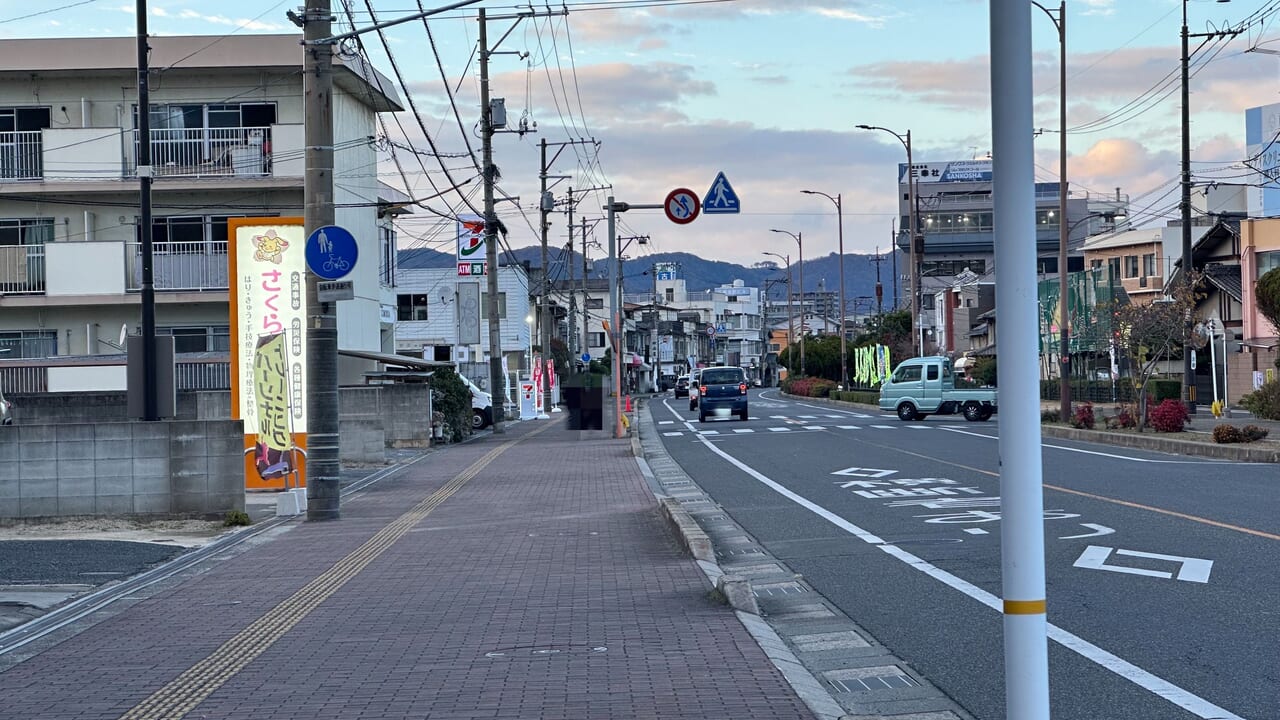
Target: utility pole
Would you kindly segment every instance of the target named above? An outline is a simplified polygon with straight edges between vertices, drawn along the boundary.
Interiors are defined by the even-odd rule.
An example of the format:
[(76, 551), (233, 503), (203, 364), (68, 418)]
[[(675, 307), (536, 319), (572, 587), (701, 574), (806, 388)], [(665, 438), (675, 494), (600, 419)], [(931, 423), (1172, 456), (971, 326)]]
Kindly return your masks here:
[(491, 395), (495, 398), (502, 396), (502, 409), (494, 408), (492, 426), (494, 434), (505, 433), (504, 425), (507, 397), (502, 366), (502, 354), (498, 272), (499, 274), (497, 228), (494, 198), (495, 170), (492, 157), (492, 138), (494, 131), (492, 120), (489, 80), (489, 56), (486, 11), (481, 7), (478, 11), (479, 30), (478, 35), (479, 49), (482, 157), (484, 204), (483, 208), (486, 251), (487, 307), (489, 338), (489, 371)]
[[(338, 426), (337, 337), (336, 315), (332, 304), (319, 301), (317, 290), (318, 277), (309, 271), (306, 275), (307, 339), (307, 450), (308, 520), (338, 519), (340, 515), (340, 467)], [(323, 41), (330, 39), (332, 18), (330, 0), (310, 0), (302, 18), (305, 50), (304, 85), (305, 122), (304, 227), (307, 234), (334, 224), (333, 175), (332, 44)]]
[(877, 244), (874, 259), (870, 260), (876, 267), (876, 281), (875, 290), (877, 305), (877, 315), (883, 316), (883, 287), (881, 281), (880, 265), (884, 262), (884, 258), (880, 255)]
[[(1190, 127), (1189, 98), (1189, 38), (1204, 38), (1201, 47), (1211, 39), (1219, 37), (1232, 37), (1241, 33), (1242, 29), (1236, 29), (1194, 34), (1188, 33), (1187, 14), (1187, 0), (1182, 0), (1181, 51), (1181, 219), (1181, 262), (1184, 281), (1189, 291), (1194, 284), (1193, 276), (1191, 209)], [(1195, 349), (1191, 342), (1193, 319), (1189, 310), (1185, 320), (1183, 350), (1183, 399), (1190, 414), (1195, 414), (1197, 410), (1195, 372), (1193, 368), (1193, 356)]]
[(152, 187), (151, 144), (149, 114), (149, 75), (147, 13), (147, 0), (137, 0), (136, 9), (137, 44), (138, 137), (137, 172), (140, 188), (140, 229), (142, 258), (141, 299), (143, 398), (143, 421), (159, 421), (159, 410), (157, 378), (158, 366), (155, 318), (154, 267), (152, 213)]
[[(568, 282), (569, 308), (567, 316), (567, 329), (572, 360), (578, 360), (586, 339), (582, 338), (584, 344), (579, 344), (576, 328), (576, 305), (573, 285), (574, 281), (574, 246), (573, 235), (574, 231), (573, 214), (574, 205), (573, 196), (573, 187), (568, 187), (567, 192), (567, 227), (568, 239), (567, 243), (569, 274)], [(585, 306), (585, 292), (582, 300)], [(585, 284), (585, 266), (583, 277)]]
[(658, 281), (657, 264), (653, 264), (651, 271), (653, 283), (652, 324), (651, 332), (652, 364), (654, 380), (652, 388), (656, 390), (659, 386), (661, 375), (658, 322)]
[(583, 280), (582, 290), (583, 294), (583, 314), (582, 318), (583, 328), (583, 353), (589, 353), (589, 339), (590, 315), (588, 305), (588, 299), (589, 285), (588, 281), (587, 236), (588, 224), (587, 219), (583, 217), (581, 226), (582, 246)]
[(1067, 221), (1067, 204), (1068, 188), (1066, 163), (1067, 159), (1066, 100), (1066, 39), (1065, 0), (1061, 2), (1055, 18), (1053, 12), (1040, 3), (1032, 0), (1032, 4), (1049, 16), (1058, 32), (1060, 44), (1059, 155), (1059, 245), (1058, 252), (1059, 298), (1059, 329), (1060, 341), (1059, 354), (1060, 376), (1059, 386), (1060, 398), (1060, 416), (1065, 423), (1071, 417), (1071, 407), (1069, 321), (1069, 288), (1067, 267), (1068, 261), (1069, 227)]
[[(539, 177), (541, 181), (540, 203), (541, 225), (541, 263), (544, 279), (540, 302), (542, 357), (544, 361), (551, 356), (551, 319), (549, 315), (549, 304), (550, 282), (548, 249), (549, 213), (554, 210), (555, 202), (546, 182), (549, 178), (566, 179), (570, 176), (548, 176), (548, 168), (566, 147), (579, 144), (596, 143), (596, 141), (583, 139), (549, 143), (543, 138), (540, 143), (541, 160)], [(550, 411), (551, 400), (550, 375), (544, 368), (542, 388), (544, 411)], [(569, 203), (570, 251), (572, 248), (572, 188), (569, 188)], [(547, 155), (548, 146), (558, 146), (555, 156), (549, 161)], [(572, 314), (569, 323), (572, 327)]]

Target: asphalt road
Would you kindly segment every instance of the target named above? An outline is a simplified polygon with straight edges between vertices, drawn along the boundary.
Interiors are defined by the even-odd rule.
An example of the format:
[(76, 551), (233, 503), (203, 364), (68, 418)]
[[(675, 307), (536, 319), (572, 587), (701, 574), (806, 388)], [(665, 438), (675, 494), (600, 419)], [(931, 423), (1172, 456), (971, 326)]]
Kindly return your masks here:
[[(879, 640), (979, 718), (1004, 718), (1000, 529), (997, 421), (967, 424), (959, 415), (906, 423), (874, 410), (848, 410), (788, 399), (768, 390), (751, 392), (751, 420), (699, 423), (684, 399), (658, 397), (648, 407), (671, 457), (748, 532)], [(1280, 467), (1199, 459), (1088, 443), (1046, 439), (1043, 448), (1046, 563), (1052, 714), (1057, 720), (1180, 720), (1184, 718), (1280, 718), (1280, 567), (1275, 563), (1280, 535)]]

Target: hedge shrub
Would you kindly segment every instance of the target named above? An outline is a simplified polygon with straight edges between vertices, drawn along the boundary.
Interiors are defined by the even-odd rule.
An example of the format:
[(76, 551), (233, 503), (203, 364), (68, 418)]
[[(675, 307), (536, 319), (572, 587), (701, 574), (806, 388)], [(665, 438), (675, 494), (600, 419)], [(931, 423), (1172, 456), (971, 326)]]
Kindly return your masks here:
[(1240, 401), (1240, 405), (1259, 418), (1273, 420), (1280, 420), (1280, 379), (1267, 382), (1259, 389), (1242, 397)]
[(1149, 410), (1149, 424), (1159, 432), (1181, 432), (1190, 420), (1189, 413), (1185, 404), (1179, 399), (1164, 399), (1160, 404)]

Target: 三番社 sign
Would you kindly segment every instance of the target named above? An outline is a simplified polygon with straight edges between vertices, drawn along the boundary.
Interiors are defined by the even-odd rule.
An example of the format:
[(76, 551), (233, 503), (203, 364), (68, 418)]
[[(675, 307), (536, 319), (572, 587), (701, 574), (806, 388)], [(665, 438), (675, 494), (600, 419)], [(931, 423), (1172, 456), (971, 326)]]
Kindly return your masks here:
[(305, 486), (306, 408), (306, 273), (303, 218), (230, 218), (228, 224), (230, 294), (232, 417), (243, 420), (246, 488), (252, 490), (282, 489)]

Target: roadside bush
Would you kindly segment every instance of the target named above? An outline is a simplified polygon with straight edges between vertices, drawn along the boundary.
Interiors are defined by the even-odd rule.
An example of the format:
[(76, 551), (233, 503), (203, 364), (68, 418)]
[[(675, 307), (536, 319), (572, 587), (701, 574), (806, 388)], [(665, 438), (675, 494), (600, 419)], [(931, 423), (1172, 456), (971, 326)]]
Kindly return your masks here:
[(1085, 402), (1081, 404), (1074, 409), (1072, 417), (1070, 421), (1071, 426), (1078, 429), (1094, 429), (1096, 422), (1092, 403)]
[(1041, 423), (1058, 423), (1062, 421), (1060, 409), (1048, 409), (1042, 410), (1041, 417)]
[(252, 523), (250, 516), (244, 511), (240, 510), (228, 510), (224, 516), (223, 525), (227, 527), (240, 526), (246, 526)]
[(1179, 400), (1169, 398), (1164, 400), (1149, 412), (1149, 422), (1152, 427), (1159, 432), (1181, 432), (1190, 420), (1187, 407)]
[(1266, 438), (1269, 433), (1267, 429), (1250, 424), (1245, 426), (1240, 430), (1245, 442), (1255, 442)]
[(878, 403), (879, 395), (879, 390), (857, 390), (838, 392), (832, 392), (829, 398), (837, 400), (856, 403), (874, 405)]
[(1264, 383), (1259, 389), (1242, 397), (1240, 402), (1242, 406), (1258, 418), (1273, 420), (1280, 420), (1280, 379)]
[(1168, 399), (1180, 399), (1182, 390), (1182, 380), (1178, 379), (1164, 379), (1162, 378), (1149, 380), (1147, 385), (1148, 391), (1148, 402), (1158, 404)]
[(1222, 444), (1231, 444), (1243, 442), (1244, 438), (1242, 432), (1234, 426), (1229, 424), (1219, 424), (1213, 428), (1212, 436), (1215, 443)]
[(1108, 417), (1104, 417), (1104, 426), (1110, 429), (1131, 429), (1137, 427), (1137, 421), (1134, 411), (1127, 405), (1120, 405), (1115, 408), (1115, 415)]
[[(430, 379), (433, 411), (443, 415), (445, 437), (454, 442), (461, 441), (470, 430), (471, 426), (472, 405), (470, 390), (452, 368), (442, 367), (435, 371)], [(501, 412), (496, 407), (494, 412)]]
[(790, 389), (783, 388), (788, 393), (817, 398), (825, 398), (830, 396), (832, 392), (836, 390), (837, 384), (833, 381), (822, 378), (812, 377), (797, 378), (790, 383)]

